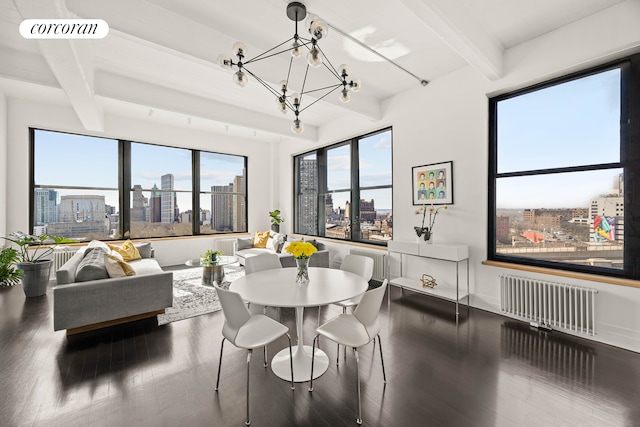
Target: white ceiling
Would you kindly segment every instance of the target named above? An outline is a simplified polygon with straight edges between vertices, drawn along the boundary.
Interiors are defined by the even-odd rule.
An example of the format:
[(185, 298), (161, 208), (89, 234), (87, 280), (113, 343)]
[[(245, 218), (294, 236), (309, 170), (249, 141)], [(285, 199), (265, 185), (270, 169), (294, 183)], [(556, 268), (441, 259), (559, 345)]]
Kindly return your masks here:
[[(345, 63), (351, 67), (352, 77), (362, 79), (363, 87), (348, 104), (342, 104), (335, 92), (311, 107), (300, 116), (306, 127), (304, 134), (296, 137), (289, 128), (294, 115), (283, 116), (278, 110), (273, 96), (253, 79), (245, 89), (233, 85), (231, 72), (219, 69), (215, 60), (221, 52), (230, 55), (233, 42), (244, 41), (251, 57), (293, 37), (294, 23), (286, 17), (287, 0), (109, 0), (0, 0), (0, 89), (9, 96), (45, 98), (50, 102), (70, 102), (84, 127), (97, 132), (103, 130), (105, 113), (270, 141), (304, 139), (317, 141), (318, 129), (340, 116), (349, 115), (375, 120), (382, 118), (381, 102), (397, 93), (409, 90), (430, 90), (420, 85), (419, 79), (431, 81), (469, 64), (488, 79), (494, 80), (503, 76), (503, 58), (506, 50), (604, 10), (625, 0), (306, 0), (307, 11), (324, 19), (331, 27), (327, 38), (321, 40), (320, 45), (334, 66)], [(26, 40), (18, 32), (19, 23), (28, 18), (92, 18), (105, 20), (111, 28), (108, 37), (98, 40)], [(269, 82), (276, 83), (285, 78), (289, 60), (282, 55), (265, 61), (255, 72)], [(343, 36), (336, 28), (390, 58), (414, 76), (383, 60)], [(307, 37), (302, 23), (298, 32)]]

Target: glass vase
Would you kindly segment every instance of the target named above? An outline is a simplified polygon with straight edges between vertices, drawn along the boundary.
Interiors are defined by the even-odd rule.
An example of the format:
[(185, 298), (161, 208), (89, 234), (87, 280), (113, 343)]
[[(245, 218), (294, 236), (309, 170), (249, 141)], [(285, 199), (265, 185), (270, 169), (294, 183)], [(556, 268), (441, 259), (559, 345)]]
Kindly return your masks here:
[(303, 284), (309, 284), (308, 268), (309, 258), (296, 258), (297, 271), (296, 278), (296, 283)]

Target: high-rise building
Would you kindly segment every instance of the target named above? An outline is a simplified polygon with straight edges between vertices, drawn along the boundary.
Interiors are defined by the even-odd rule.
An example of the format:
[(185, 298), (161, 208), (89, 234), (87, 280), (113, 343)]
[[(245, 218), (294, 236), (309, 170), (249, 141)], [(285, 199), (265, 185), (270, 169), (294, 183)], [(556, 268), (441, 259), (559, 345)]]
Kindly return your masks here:
[(161, 176), (161, 222), (166, 223), (173, 223), (177, 222), (177, 217), (176, 213), (177, 209), (177, 199), (176, 192), (174, 190), (174, 174), (166, 174)]
[(58, 221), (58, 215), (57, 200), (58, 192), (52, 189), (43, 189), (37, 188), (35, 189), (34, 206), (34, 225), (45, 225), (49, 223)]
[(130, 214), (130, 220), (136, 222), (147, 222), (147, 214), (148, 200), (142, 193), (142, 185), (134, 185), (132, 196), (132, 204)]
[(234, 223), (234, 197), (233, 193), (234, 185), (232, 184), (222, 186), (211, 186), (211, 210), (212, 214), (211, 223), (212, 230), (220, 232), (233, 231)]
[(296, 232), (303, 234), (318, 235), (318, 218), (317, 214), (318, 192), (318, 186), (317, 159), (301, 159), (298, 164), (298, 179), (296, 192), (297, 204), (297, 227)]
[(375, 208), (375, 202), (373, 198), (369, 201), (362, 199), (360, 201), (360, 222), (367, 222), (374, 224), (377, 216)]
[(233, 196), (234, 200), (233, 207), (233, 227), (232, 231), (247, 231), (246, 204), (246, 174), (243, 168), (243, 174), (235, 177), (233, 187), (236, 194)]
[(151, 191), (149, 199), (150, 214), (149, 215), (149, 222), (162, 222), (162, 205), (161, 192), (158, 188), (156, 184), (154, 184)]
[(109, 232), (109, 220), (107, 217), (105, 205), (105, 197), (100, 195), (66, 195), (61, 197), (59, 208), (59, 221), (54, 223), (50, 223), (48, 227), (48, 233), (55, 235), (63, 235), (67, 237), (76, 237), (89, 235), (93, 238), (103, 238), (108, 236)]

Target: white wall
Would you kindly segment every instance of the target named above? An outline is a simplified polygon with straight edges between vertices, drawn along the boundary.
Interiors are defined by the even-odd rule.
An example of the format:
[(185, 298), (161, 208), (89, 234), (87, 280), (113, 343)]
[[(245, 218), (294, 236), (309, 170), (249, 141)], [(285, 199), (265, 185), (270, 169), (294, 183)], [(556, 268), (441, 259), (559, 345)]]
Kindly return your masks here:
[[(0, 91), (0, 194), (7, 194), (7, 128), (7, 101), (5, 95)], [(7, 201), (6, 197), (0, 197), (0, 236), (7, 236), (6, 222), (7, 206)], [(0, 247), (4, 246), (6, 242), (4, 241), (0, 241)]]
[[(470, 246), (472, 306), (500, 313), (499, 274), (510, 273), (598, 289), (596, 320), (597, 336), (592, 339), (640, 352), (640, 289), (522, 272), (481, 265), (486, 258), (487, 230), (488, 96), (525, 86), (635, 52), (640, 44), (640, 26), (636, 25), (640, 12), (640, 2), (626, 2), (601, 13), (520, 45), (505, 53), (507, 73), (501, 80), (491, 82), (470, 67), (463, 68), (422, 87), (417, 82), (414, 89), (397, 95), (383, 104), (384, 117), (379, 123), (338, 121), (320, 130), (320, 138), (326, 144), (342, 141), (352, 136), (383, 128), (391, 124), (393, 128), (394, 239), (415, 241), (413, 226), (419, 224), (411, 198), (411, 167), (453, 160), (454, 205), (438, 217), (434, 234), (435, 242), (464, 243)], [(292, 175), (291, 168), (282, 167), (282, 182)], [(287, 156), (302, 152), (305, 148), (281, 152)], [(345, 254), (349, 247), (333, 244)]]
[[(249, 208), (248, 217), (249, 231), (269, 229), (268, 209), (271, 205), (273, 176), (272, 162), (263, 160), (272, 158), (274, 146), (249, 140), (234, 139), (199, 131), (162, 125), (115, 116), (107, 115), (105, 119), (105, 132), (92, 135), (116, 138), (127, 138), (135, 141), (165, 145), (169, 145), (248, 156), (248, 176)], [(6, 231), (20, 230), (27, 231), (29, 226), (28, 198), (29, 190), (29, 139), (28, 128), (33, 127), (51, 130), (90, 134), (81, 125), (72, 109), (66, 106), (39, 103), (28, 100), (9, 98), (7, 103), (8, 111), (8, 132), (7, 171), (8, 181), (6, 197), (0, 197), (0, 209), (5, 205), (12, 207), (7, 210)], [(182, 264), (188, 259), (196, 257), (212, 246), (212, 238), (199, 238), (155, 241), (156, 255), (161, 266)], [(3, 137), (0, 131), (0, 162), (4, 160)], [(2, 112), (2, 98), (0, 98), (0, 117), (6, 117)], [(2, 178), (0, 178), (0, 188), (2, 188)], [(63, 165), (70, 168), (74, 165)]]

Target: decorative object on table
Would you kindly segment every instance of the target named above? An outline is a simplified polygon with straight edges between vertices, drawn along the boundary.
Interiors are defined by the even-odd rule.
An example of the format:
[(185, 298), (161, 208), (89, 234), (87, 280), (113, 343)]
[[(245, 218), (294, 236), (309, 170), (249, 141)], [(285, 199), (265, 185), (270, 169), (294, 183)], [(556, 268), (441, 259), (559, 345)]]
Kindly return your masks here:
[(293, 255), (296, 260), (297, 269), (296, 282), (298, 283), (305, 284), (309, 283), (308, 268), (309, 259), (317, 250), (315, 246), (309, 242), (292, 242), (284, 249), (289, 253)]
[[(339, 92), (339, 99), (344, 103), (349, 102), (351, 92), (357, 92), (361, 87), (360, 80), (351, 80), (349, 67), (343, 64), (336, 69), (325, 56), (317, 41), (328, 36), (328, 24), (314, 15), (310, 14), (305, 27), (311, 35), (311, 40), (298, 35), (298, 22), (303, 21), (307, 15), (305, 4), (298, 2), (290, 2), (287, 7), (286, 13), (289, 19), (295, 22), (295, 31), (293, 37), (258, 55), (251, 57), (247, 57), (247, 49), (243, 43), (238, 42), (233, 45), (233, 54), (237, 57), (236, 61), (225, 55), (220, 55), (217, 60), (218, 64), (222, 69), (234, 69), (233, 81), (242, 88), (247, 84), (249, 75), (266, 88), (276, 99), (277, 107), (283, 114), (290, 110), (294, 113), (295, 118), (291, 127), (292, 131), (299, 134), (305, 129), (299, 118), (299, 114), (319, 100), (335, 91)], [(279, 85), (271, 86), (246, 67), (259, 61), (287, 53), (291, 54), (286, 80), (282, 80)], [(303, 51), (307, 52), (307, 61), (300, 62), (298, 58), (302, 55)], [(316, 86), (309, 88), (304, 85), (309, 82), (323, 82)], [(301, 88), (299, 93), (293, 93), (291, 87)], [(303, 106), (304, 99), (308, 100), (307, 105)], [(315, 70), (310, 72), (309, 66)], [(329, 84), (328, 79), (334, 82)], [(307, 99), (306, 94), (311, 94)]]
[(420, 280), (422, 282), (422, 286), (425, 287), (429, 288), (433, 288), (438, 285), (437, 284), (435, 278), (427, 274), (423, 274)]
[(276, 209), (276, 210), (269, 212), (270, 219), (271, 223), (271, 228), (274, 232), (279, 233), (280, 225), (280, 224), (284, 222), (284, 219), (282, 218), (280, 210)]
[(200, 264), (203, 268), (202, 283), (206, 285), (213, 286), (214, 281), (222, 282), (224, 279), (224, 266), (220, 266), (220, 260), (223, 254), (219, 251), (210, 249), (205, 252), (205, 254), (200, 256)]
[(18, 252), (16, 249), (8, 247), (4, 247), (0, 249), (0, 287), (13, 286), (19, 283), (22, 276), (22, 271), (17, 269), (16, 265), (18, 262)]
[(413, 205), (433, 204), (436, 205), (449, 204), (453, 204), (453, 184), (452, 161), (447, 162), (417, 166), (412, 168), (412, 173)]
[(77, 241), (62, 237), (46, 235), (39, 236), (29, 235), (21, 231), (17, 231), (3, 238), (19, 246), (16, 267), (23, 272), (22, 279), (23, 289), (27, 297), (35, 297), (44, 295), (46, 292), (53, 260), (43, 258), (50, 255), (54, 252), (55, 246), (50, 246), (65, 243), (73, 243)]
[[(415, 226), (414, 229), (419, 240), (421, 238), (428, 243), (432, 243), (433, 233), (433, 229), (437, 215), (441, 209), (448, 210), (448, 205), (441, 206), (437, 208), (433, 206), (422, 205), (416, 212), (416, 214), (422, 214), (422, 219), (421, 226)], [(429, 220), (427, 226), (425, 226), (425, 222), (427, 210), (429, 213)]]

